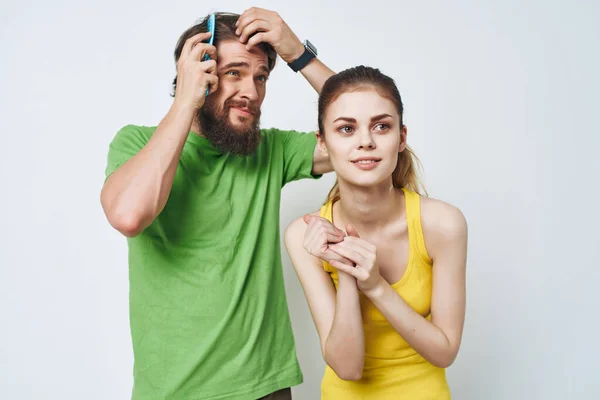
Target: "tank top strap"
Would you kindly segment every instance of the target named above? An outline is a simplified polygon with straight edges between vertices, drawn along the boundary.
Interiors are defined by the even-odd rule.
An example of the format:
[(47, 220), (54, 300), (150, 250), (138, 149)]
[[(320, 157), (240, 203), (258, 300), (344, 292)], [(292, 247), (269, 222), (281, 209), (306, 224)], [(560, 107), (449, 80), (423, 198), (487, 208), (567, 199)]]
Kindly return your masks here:
[[(320, 217), (327, 219), (329, 222), (333, 223), (333, 216), (332, 214), (333, 204), (332, 200), (328, 200), (328, 202), (321, 207), (320, 212)], [(326, 261), (322, 261), (322, 265), (324, 270), (329, 273), (337, 276), (337, 270)]]
[(321, 207), (320, 212), (320, 217), (327, 219), (329, 222), (333, 222), (333, 218), (332, 213), (333, 204), (332, 200), (328, 200), (328, 202)]
[(406, 217), (408, 226), (408, 230), (410, 250), (414, 253), (419, 255), (422, 260), (429, 264), (433, 263), (427, 252), (424, 237), (421, 221), (421, 199), (420, 194), (402, 187), (405, 196), (406, 212)]

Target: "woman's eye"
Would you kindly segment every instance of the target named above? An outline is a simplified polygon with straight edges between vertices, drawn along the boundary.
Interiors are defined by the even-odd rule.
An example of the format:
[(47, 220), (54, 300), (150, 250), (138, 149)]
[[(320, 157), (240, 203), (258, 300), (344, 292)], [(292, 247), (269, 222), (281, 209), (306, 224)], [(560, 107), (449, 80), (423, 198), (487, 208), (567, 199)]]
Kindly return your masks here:
[(389, 125), (384, 123), (380, 123), (375, 126), (376, 130), (381, 131), (389, 129), (390, 126)]
[(338, 129), (341, 133), (348, 134), (353, 132), (353, 127), (349, 126), (343, 126)]
[(229, 71), (225, 74), (235, 76), (239, 76), (239, 72), (234, 70), (230, 71)]

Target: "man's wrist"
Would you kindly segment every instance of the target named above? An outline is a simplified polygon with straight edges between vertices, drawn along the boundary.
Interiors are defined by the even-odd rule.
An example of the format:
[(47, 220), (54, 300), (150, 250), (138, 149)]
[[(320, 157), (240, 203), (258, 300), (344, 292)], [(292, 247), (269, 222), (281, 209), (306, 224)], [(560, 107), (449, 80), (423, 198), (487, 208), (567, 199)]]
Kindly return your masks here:
[(298, 41), (294, 51), (288, 58), (289, 59), (284, 59), (285, 62), (289, 64), (298, 59), (304, 53), (305, 49), (304, 44), (303, 46), (302, 42)]
[(175, 101), (171, 106), (167, 114), (167, 115), (163, 121), (168, 124), (174, 127), (177, 127), (176, 131), (180, 131), (186, 135), (188, 134), (191, 128), (196, 111), (192, 104), (179, 102)]
[(290, 62), (288, 62), (288, 66), (295, 72), (298, 72), (302, 70), (312, 61), (317, 57), (317, 49), (311, 42), (307, 40), (302, 44), (303, 48), (302, 53), (300, 53), (300, 49), (299, 47), (296, 53), (300, 55), (294, 59)]
[(196, 110), (195, 109), (194, 105), (188, 102), (181, 102), (176, 99), (173, 103), (170, 109), (169, 113), (173, 115), (173, 117), (180, 118), (192, 118)]

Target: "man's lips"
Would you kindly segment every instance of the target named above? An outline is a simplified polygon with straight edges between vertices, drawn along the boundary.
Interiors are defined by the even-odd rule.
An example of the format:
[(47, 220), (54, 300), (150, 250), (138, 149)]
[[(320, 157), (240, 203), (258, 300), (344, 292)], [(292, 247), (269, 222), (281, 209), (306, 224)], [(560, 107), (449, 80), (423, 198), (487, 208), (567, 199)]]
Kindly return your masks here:
[(230, 108), (234, 109), (239, 112), (245, 115), (254, 115), (254, 114), (249, 108), (237, 107), (233, 106)]

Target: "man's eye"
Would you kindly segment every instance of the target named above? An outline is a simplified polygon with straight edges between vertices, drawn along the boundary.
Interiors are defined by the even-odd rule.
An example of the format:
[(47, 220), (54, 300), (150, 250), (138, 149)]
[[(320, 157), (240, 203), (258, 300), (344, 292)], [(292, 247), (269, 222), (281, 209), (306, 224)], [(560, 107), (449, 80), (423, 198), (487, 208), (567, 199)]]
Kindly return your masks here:
[(262, 76), (258, 76), (257, 79), (261, 82), (266, 82), (268, 79), (269, 78), (265, 75), (260, 75)]
[(228, 71), (226, 74), (226, 75), (239, 76), (239, 71), (233, 70), (232, 71)]

